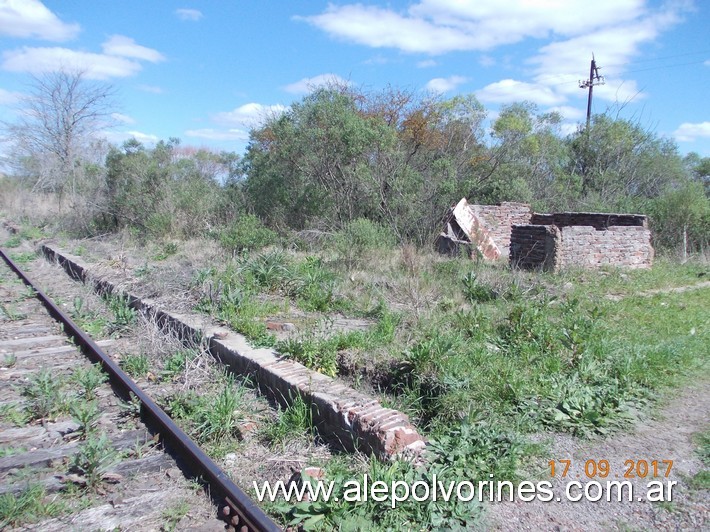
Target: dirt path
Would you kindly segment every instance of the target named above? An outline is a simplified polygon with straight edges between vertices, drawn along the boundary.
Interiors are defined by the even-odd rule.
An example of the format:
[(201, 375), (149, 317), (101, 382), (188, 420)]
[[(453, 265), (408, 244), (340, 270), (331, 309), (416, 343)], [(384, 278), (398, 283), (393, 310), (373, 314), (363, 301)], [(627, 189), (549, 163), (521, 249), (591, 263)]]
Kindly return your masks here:
[(687, 291), (700, 289), (710, 287), (710, 281), (704, 281), (696, 284), (677, 287), (653, 289), (644, 291), (637, 294), (617, 295), (619, 294), (608, 294), (606, 298), (613, 301), (619, 301), (627, 297), (634, 295), (644, 297), (650, 297), (659, 294), (665, 294), (682, 293)]
[[(491, 505), (489, 515), (489, 524), (492, 529), (510, 530), (710, 530), (710, 490), (692, 487), (690, 479), (704, 468), (695, 451), (693, 435), (710, 427), (710, 380), (706, 379), (675, 393), (653, 419), (638, 423), (626, 433), (612, 436), (604, 440), (586, 441), (564, 435), (554, 436), (548, 460), (572, 460), (572, 465), (566, 479), (552, 483), (555, 497), (561, 496), (561, 502), (508, 502)], [(565, 486), (571, 480), (587, 481), (584, 471), (585, 460), (609, 460), (611, 474), (605, 479), (596, 478), (606, 486), (606, 480), (624, 480), (625, 460), (646, 460), (649, 464), (654, 460), (673, 460), (673, 467), (669, 479), (659, 478), (665, 484), (667, 480), (678, 481), (672, 492), (672, 503), (650, 503), (645, 500), (646, 485), (650, 478), (632, 480), (634, 485), (633, 498), (644, 497), (644, 501), (622, 502), (604, 500), (594, 503), (585, 501), (573, 502), (564, 500)]]

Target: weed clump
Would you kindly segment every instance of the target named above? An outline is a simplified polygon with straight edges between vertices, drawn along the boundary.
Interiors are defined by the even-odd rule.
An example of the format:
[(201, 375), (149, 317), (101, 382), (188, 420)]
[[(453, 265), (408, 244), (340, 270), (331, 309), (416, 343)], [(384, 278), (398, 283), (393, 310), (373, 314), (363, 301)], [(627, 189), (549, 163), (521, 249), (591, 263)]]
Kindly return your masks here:
[(68, 505), (53, 498), (49, 501), (45, 488), (37, 483), (29, 486), (19, 494), (7, 493), (0, 495), (0, 529), (13, 528), (25, 524), (30, 524), (45, 518), (54, 517), (63, 514), (69, 510)]
[(148, 357), (144, 352), (139, 354), (129, 354), (122, 357), (119, 363), (120, 367), (128, 373), (132, 377), (137, 378), (146, 376), (150, 369), (150, 361)]
[(266, 426), (263, 432), (263, 438), (268, 442), (272, 444), (281, 443), (301, 437), (305, 435), (312, 436), (315, 430), (314, 419), (313, 421), (311, 406), (301, 395), (297, 395), (286, 408), (280, 409), (276, 421)]
[(44, 420), (63, 411), (66, 406), (66, 398), (63, 389), (64, 383), (62, 379), (57, 379), (49, 369), (42, 369), (31, 377), (29, 381), (24, 387), (21, 394), (28, 399), (27, 410), (30, 420)]
[(497, 296), (493, 289), (479, 281), (476, 274), (474, 272), (470, 272), (462, 278), (463, 292), (468, 301), (472, 303), (484, 303), (494, 300)]
[(226, 375), (219, 379), (219, 385), (215, 391), (199, 394), (192, 390), (177, 392), (163, 399), (163, 406), (173, 419), (180, 423), (185, 431), (199, 443), (208, 445), (212, 448), (216, 448), (235, 437), (240, 438), (239, 424), (245, 419), (245, 410), (244, 397), (247, 389), (241, 384), (237, 383), (232, 375)]
[(111, 467), (115, 465), (120, 459), (120, 455), (111, 442), (107, 435), (103, 432), (98, 436), (92, 433), (88, 436), (77, 452), (74, 456), (72, 462), (72, 469), (84, 477), (87, 487), (96, 488), (101, 484), (103, 477)]
[[(134, 324), (137, 318), (137, 311), (131, 306), (129, 297), (123, 295), (105, 294), (104, 298), (106, 302), (112, 317), (111, 321), (105, 327), (108, 334), (118, 334), (126, 331)], [(77, 308), (75, 299), (75, 310), (81, 317), (81, 305)]]
[(77, 368), (72, 376), (72, 380), (80, 386), (85, 400), (90, 401), (96, 398), (96, 391), (100, 385), (107, 381), (108, 377), (99, 366), (93, 364), (86, 368)]
[(96, 401), (76, 401), (71, 404), (69, 408), (71, 416), (79, 425), (78, 431), (81, 437), (85, 438), (93, 432), (101, 415), (101, 411)]
[(392, 231), (370, 220), (363, 218), (358, 218), (348, 223), (334, 235), (333, 246), (340, 259), (350, 269), (363, 264), (367, 259), (368, 255), (374, 251), (392, 249), (397, 243)]
[(259, 218), (251, 214), (243, 214), (233, 222), (231, 226), (223, 230), (219, 235), (219, 239), (221, 246), (231, 253), (240, 253), (246, 251), (252, 251), (261, 249), (277, 242), (278, 238), (276, 233), (264, 226)]
[[(488, 482), (491, 471), (498, 480), (515, 479), (515, 468), (523, 449), (514, 437), (485, 425), (464, 423), (450, 435), (431, 442), (425, 465), (417, 466), (410, 462), (398, 460), (387, 464), (371, 457), (364, 470), (357, 471), (332, 460), (325, 470), (325, 481), (333, 482), (333, 496), (327, 501), (291, 503), (282, 500), (272, 505), (272, 510), (280, 514), (289, 526), (297, 526), (306, 529), (400, 530), (419, 529), (423, 522), (435, 530), (464, 530), (480, 528), (483, 509), (477, 493), (467, 502), (459, 501), (456, 496), (438, 497), (435, 504), (424, 504), (413, 497), (398, 500), (397, 505), (376, 501), (369, 497), (357, 501), (353, 499), (353, 486), (362, 486), (366, 474), (369, 486), (381, 482), (388, 486), (399, 485), (418, 486), (417, 497), (422, 497), (421, 488), (437, 481), (435, 489), (447, 489), (465, 478), (478, 490), (478, 481)], [(301, 482), (310, 482), (310, 478), (303, 474)]]
[(192, 349), (188, 349), (184, 350), (180, 350), (172, 354), (164, 361), (161, 376), (166, 381), (174, 380), (187, 369), (189, 363), (198, 357), (198, 352)]

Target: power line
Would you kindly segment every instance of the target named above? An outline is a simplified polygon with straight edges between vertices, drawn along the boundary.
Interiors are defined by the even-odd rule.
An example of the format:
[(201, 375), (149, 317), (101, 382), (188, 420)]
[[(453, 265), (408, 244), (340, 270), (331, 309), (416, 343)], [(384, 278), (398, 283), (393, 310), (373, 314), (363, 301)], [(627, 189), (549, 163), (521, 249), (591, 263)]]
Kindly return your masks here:
[(623, 66), (646, 62), (657, 61), (667, 59), (672, 59), (680, 57), (685, 57), (693, 55), (706, 54), (710, 54), (710, 48), (705, 50), (699, 50), (697, 51), (671, 55), (645, 59), (639, 59), (634, 61), (630, 61), (623, 63), (607, 65), (607, 68), (612, 67)]
[[(663, 60), (702, 54), (710, 54), (710, 49), (658, 57), (613, 64), (607, 64), (605, 68), (612, 68)], [(696, 61), (683, 63), (677, 63), (628, 71), (625, 71), (624, 74), (629, 73), (641, 72), (659, 69), (678, 67), (704, 63), (706, 59)], [(550, 74), (541, 76), (534, 79), (539, 83), (548, 79), (553, 79), (562, 76), (567, 76), (572, 78), (576, 77), (572, 74)], [(567, 80), (552, 84), (544, 84), (547, 86), (554, 86), (574, 83), (578, 82), (574, 79)]]
[(696, 61), (684, 63), (680, 63), (656, 67), (652, 67), (644, 69), (633, 70), (624, 72), (624, 74), (642, 72), (654, 70), (671, 68), (683, 66), (686, 66), (698, 64), (707, 62), (705, 60)]
[[(520, 81), (526, 84), (534, 83), (538, 85), (523, 89), (517, 88), (515, 92), (519, 94), (534, 93), (539, 92), (541, 86), (549, 88), (565, 85), (570, 85), (573, 83), (582, 83), (572, 74), (550, 74), (537, 77), (530, 82)], [(701, 60), (690, 62), (673, 64), (621, 72), (622, 75), (678, 67), (705, 63), (708, 60)], [(672, 58), (691, 55), (696, 55), (707, 51), (700, 51), (658, 58), (620, 64), (607, 65), (605, 68), (615, 67), (643, 62), (654, 61), (658, 59)], [(558, 78), (563, 76), (571, 79), (554, 83), (545, 83), (544, 80)], [(584, 83), (589, 83), (586, 79)]]
[[(565, 85), (570, 85), (574, 83), (579, 83), (578, 79), (571, 79), (575, 77), (573, 74), (549, 74), (549, 75), (537, 77), (533, 79), (533, 82), (546, 87), (555, 87)], [(644, 69), (640, 69), (629, 71), (624, 71), (622, 75), (641, 72), (685, 66), (704, 63), (706, 60), (684, 63), (680, 63), (655, 67), (651, 67)], [(563, 81), (555, 83), (543, 83), (547, 79), (553, 79), (562, 76), (571, 78), (567, 81)], [(520, 89), (516, 92), (523, 93), (538, 92), (540, 87), (531, 87), (524, 89)], [(609, 68), (612, 66), (621, 66), (619, 65), (608, 65), (604, 68)], [(528, 82), (520, 82), (524, 84)]]

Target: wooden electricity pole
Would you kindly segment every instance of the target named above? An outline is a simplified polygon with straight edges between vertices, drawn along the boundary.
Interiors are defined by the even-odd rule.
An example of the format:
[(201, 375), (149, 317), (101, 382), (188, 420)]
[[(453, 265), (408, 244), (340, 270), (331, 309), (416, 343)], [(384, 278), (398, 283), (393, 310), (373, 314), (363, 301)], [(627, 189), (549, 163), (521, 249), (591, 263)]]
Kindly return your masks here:
[(585, 154), (581, 162), (582, 178), (582, 192), (586, 195), (591, 185), (591, 178), (588, 172), (588, 163), (587, 158), (589, 157), (590, 145), (590, 125), (592, 104), (593, 90), (594, 85), (604, 85), (604, 77), (599, 75), (599, 66), (598, 68), (593, 54), (590, 66), (589, 80), (579, 81), (579, 87), (584, 89), (588, 87), (588, 98), (585, 135), (586, 141)]
[(589, 80), (579, 81), (579, 88), (588, 88), (588, 99), (586, 123), (586, 129), (588, 133), (589, 131), (592, 104), (593, 88), (596, 85), (604, 85), (604, 77), (599, 75), (599, 67), (597, 67), (594, 56), (593, 55), (590, 66)]

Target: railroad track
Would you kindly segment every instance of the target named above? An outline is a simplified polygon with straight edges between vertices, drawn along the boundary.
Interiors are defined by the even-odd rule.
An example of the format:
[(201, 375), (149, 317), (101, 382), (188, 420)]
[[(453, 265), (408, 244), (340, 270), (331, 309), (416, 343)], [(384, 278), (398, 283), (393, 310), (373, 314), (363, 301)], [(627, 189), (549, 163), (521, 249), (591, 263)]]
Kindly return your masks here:
[[(0, 504), (4, 517), (0, 517), (0, 528), (16, 526), (12, 512), (30, 512), (34, 522), (29, 528), (54, 529), (170, 529), (200, 501), (193, 484), (186, 482), (184, 475), (202, 480), (218, 510), (200, 519), (194, 516), (189, 527), (195, 530), (271, 531), (281, 529), (240, 489), (102, 349), (112, 340), (95, 342), (28, 278), (2, 249), (0, 267), (0, 413)], [(38, 506), (32, 515), (32, 503)]]

